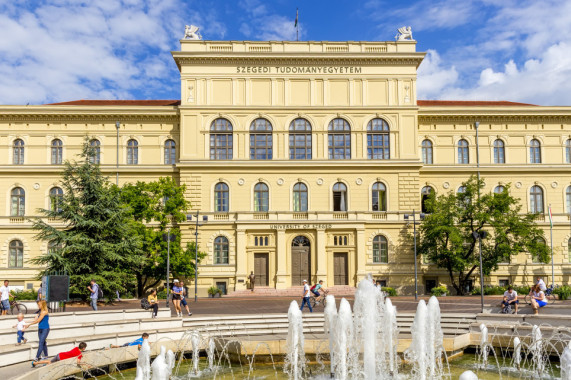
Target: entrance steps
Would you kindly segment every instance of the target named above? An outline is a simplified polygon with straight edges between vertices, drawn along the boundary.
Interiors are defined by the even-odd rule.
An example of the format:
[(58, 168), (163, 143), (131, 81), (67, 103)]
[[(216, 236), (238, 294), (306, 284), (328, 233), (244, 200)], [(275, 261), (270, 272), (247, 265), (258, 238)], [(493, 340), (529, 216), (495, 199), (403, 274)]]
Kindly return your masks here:
[[(297, 286), (284, 289), (277, 289), (269, 287), (255, 287), (254, 292), (250, 290), (240, 290), (229, 293), (224, 297), (288, 297), (301, 298), (303, 294), (303, 286)], [(351, 297), (355, 295), (356, 288), (352, 286), (334, 286), (326, 288), (330, 294), (334, 295), (337, 297)]]

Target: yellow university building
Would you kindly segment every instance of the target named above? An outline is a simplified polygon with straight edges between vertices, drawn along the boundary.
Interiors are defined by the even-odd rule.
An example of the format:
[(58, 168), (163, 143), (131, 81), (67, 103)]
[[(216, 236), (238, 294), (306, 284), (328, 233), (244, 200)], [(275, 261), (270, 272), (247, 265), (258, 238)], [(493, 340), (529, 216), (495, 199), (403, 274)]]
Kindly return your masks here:
[[(182, 40), (180, 50), (172, 53), (181, 75), (181, 100), (113, 101), (78, 101), (36, 106), (0, 106), (0, 193), (6, 201), (0, 203), (0, 274), (14, 286), (33, 287), (38, 269), (27, 261), (51, 249), (46, 242), (35, 240), (28, 218), (37, 214), (37, 208), (48, 208), (51, 198), (61, 193), (58, 182), (64, 160), (75, 158), (86, 135), (97, 148), (102, 170), (114, 181), (118, 173), (119, 184), (170, 176), (186, 186), (193, 213), (200, 212), (199, 245), (209, 255), (200, 263), (199, 295), (205, 295), (207, 287), (218, 286), (229, 292), (246, 289), (248, 273), (255, 271), (259, 286), (282, 289), (300, 285), (302, 279), (325, 281), (325, 286), (354, 286), (367, 274), (405, 294), (414, 292), (414, 253), (406, 234), (412, 233), (412, 225), (404, 216), (422, 208), (423, 195), (429, 192), (444, 193), (457, 190), (477, 169), (475, 122), (479, 122), (479, 154), (481, 175), (486, 180), (486, 191), (496, 191), (511, 182), (511, 193), (522, 200), (524, 211), (539, 212), (549, 241), (548, 205), (552, 206), (554, 223), (553, 240), (556, 284), (568, 283), (571, 272), (570, 238), (571, 186), (571, 108), (536, 106), (511, 102), (417, 101), (417, 69), (425, 55), (416, 51), (416, 42), (275, 42)], [(550, 276), (552, 266), (534, 263), (530, 255), (523, 252), (485, 279), (487, 284), (531, 283), (535, 275)], [(418, 259), (420, 293), (438, 284), (449, 282), (447, 272)], [(194, 220), (182, 225), (184, 240), (194, 239)]]

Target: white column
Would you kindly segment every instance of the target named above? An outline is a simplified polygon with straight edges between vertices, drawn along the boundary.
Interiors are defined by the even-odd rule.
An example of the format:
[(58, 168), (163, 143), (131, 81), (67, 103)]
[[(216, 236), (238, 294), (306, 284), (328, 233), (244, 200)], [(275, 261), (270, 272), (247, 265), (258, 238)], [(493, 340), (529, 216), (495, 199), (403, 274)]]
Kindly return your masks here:
[(247, 262), (246, 241), (246, 237), (245, 230), (239, 228), (236, 232), (236, 290), (242, 290), (246, 289), (247, 273)]

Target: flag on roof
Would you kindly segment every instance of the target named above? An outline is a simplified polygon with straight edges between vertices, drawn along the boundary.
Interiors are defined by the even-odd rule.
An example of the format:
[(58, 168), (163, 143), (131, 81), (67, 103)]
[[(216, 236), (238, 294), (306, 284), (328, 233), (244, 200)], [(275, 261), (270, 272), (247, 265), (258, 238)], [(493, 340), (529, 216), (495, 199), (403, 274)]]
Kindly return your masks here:
[(298, 23), (298, 8), (296, 8), (296, 15), (294, 27), (297, 27)]

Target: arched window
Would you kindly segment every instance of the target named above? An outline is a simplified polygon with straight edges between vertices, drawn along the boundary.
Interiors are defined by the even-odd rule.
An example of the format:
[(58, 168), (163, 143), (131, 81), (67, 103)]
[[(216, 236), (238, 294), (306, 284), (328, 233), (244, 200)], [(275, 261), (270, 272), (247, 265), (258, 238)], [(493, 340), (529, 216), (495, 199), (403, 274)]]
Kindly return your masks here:
[(345, 120), (341, 118), (336, 118), (329, 123), (328, 132), (328, 139), (329, 159), (351, 159), (351, 136), (349, 123)]
[[(543, 245), (547, 245), (547, 244), (546, 240), (542, 237), (537, 237), (536, 242), (539, 244)], [(541, 263), (541, 262), (537, 256), (533, 254), (532, 255), (532, 263)]]
[(25, 193), (24, 189), (20, 187), (17, 187), (11, 190), (11, 209), (10, 216), (25, 216)]
[(375, 118), (370, 121), (367, 126), (367, 149), (368, 159), (390, 159), (389, 127), (387, 122), (380, 118)]
[(218, 236), (214, 242), (214, 264), (229, 264), (229, 243), (227, 238), (223, 236)]
[(462, 194), (460, 193), (465, 193), (467, 189), (466, 186), (460, 186), (458, 189), (457, 193)]
[(566, 189), (566, 201), (567, 211), (570, 215), (571, 213), (571, 186), (568, 186)]
[(347, 188), (345, 184), (339, 182), (333, 185), (333, 211), (347, 211)]
[(308, 210), (308, 190), (306, 184), (299, 182), (294, 185), (293, 190), (293, 207), (294, 211), (299, 212), (304, 212)]
[(264, 183), (260, 182), (255, 185), (254, 192), (254, 211), (261, 212), (267, 212), (269, 209), (269, 190), (268, 186)]
[(61, 212), (61, 204), (63, 196), (63, 191), (61, 188), (57, 187), (52, 187), (54, 188), (50, 189), (49, 196), (50, 202), (49, 207), (51, 211), (57, 212)]
[(571, 163), (571, 139), (568, 139), (566, 140), (565, 149), (566, 163)]
[(379, 182), (375, 182), (372, 187), (372, 211), (387, 211), (386, 187), (383, 183)]
[(529, 146), (530, 148), (530, 163), (536, 164), (541, 163), (541, 146), (540, 142), (536, 139), (532, 139)]
[(9, 268), (23, 268), (23, 243), (19, 240), (12, 240), (9, 245)]
[(431, 141), (427, 139), (426, 139), (422, 141), (422, 160), (424, 164), (433, 164), (433, 145)]
[(388, 246), (387, 239), (382, 235), (377, 235), (373, 240), (373, 263), (388, 263)]
[(61, 140), (59, 139), (53, 139), (51, 143), (51, 164), (56, 165), (62, 164), (63, 158), (63, 151), (62, 153), (63, 148), (63, 144)]
[(233, 158), (233, 128), (231, 123), (227, 120), (223, 118), (218, 118), (211, 123), (210, 130), (210, 160), (229, 160)]
[(422, 188), (421, 193), (421, 212), (424, 213), (428, 213), (426, 202), (430, 195), (434, 190), (431, 186), (426, 186)]
[(544, 204), (543, 189), (539, 186), (533, 186), (530, 190), (530, 212), (533, 213), (543, 213), (544, 211)]
[(93, 155), (90, 159), (91, 163), (96, 164), (100, 164), (100, 141), (96, 139), (92, 139), (91, 141), (90, 139), (90, 145), (93, 149)]
[(571, 262), (571, 237), (568, 241), (568, 258), (570, 264)]
[(229, 212), (229, 189), (227, 183), (220, 182), (215, 185), (215, 212)]
[(499, 185), (494, 188), (494, 192), (495, 194), (499, 194), (503, 193), (506, 189), (503, 185)]
[(176, 146), (175, 142), (171, 139), (169, 139), (165, 141), (164, 150), (164, 160), (165, 164), (170, 165), (174, 165), (176, 162)]
[(129, 139), (127, 143), (127, 164), (130, 165), (137, 165), (138, 163), (138, 142), (133, 139)]
[(24, 141), (21, 139), (17, 139), (13, 141), (13, 164), (19, 165), (23, 165), (24, 163)]
[(461, 164), (468, 164), (469, 162), (469, 146), (468, 142), (464, 139), (462, 139), (458, 141), (458, 163)]
[(268, 160), (273, 158), (273, 147), (272, 126), (270, 122), (263, 118), (258, 118), (251, 123), (250, 130), (250, 159), (255, 160)]
[(54, 241), (50, 241), (48, 244), (48, 253), (49, 255), (53, 255), (61, 251), (63, 247), (62, 246), (61, 244), (58, 244)]
[(290, 123), (289, 130), (289, 147), (290, 159), (301, 160), (312, 159), (312, 128), (310, 122), (302, 118), (297, 118)]
[(494, 159), (494, 163), (497, 164), (504, 164), (505, 162), (505, 145), (502, 139), (496, 139), (493, 144)]

